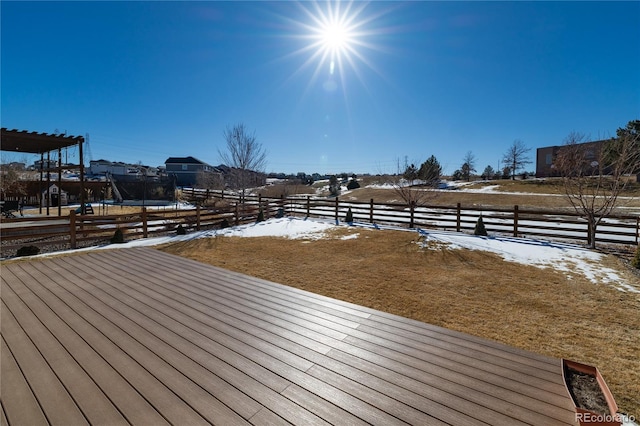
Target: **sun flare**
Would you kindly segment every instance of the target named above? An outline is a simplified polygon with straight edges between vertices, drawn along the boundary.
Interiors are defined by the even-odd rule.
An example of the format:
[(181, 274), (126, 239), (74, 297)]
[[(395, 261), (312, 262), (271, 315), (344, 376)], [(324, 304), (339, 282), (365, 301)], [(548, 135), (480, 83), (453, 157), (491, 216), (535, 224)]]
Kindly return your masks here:
[(291, 17), (286, 19), (296, 28), (291, 37), (297, 41), (298, 48), (286, 57), (301, 56), (305, 58), (301, 64), (291, 77), (301, 75), (310, 68), (313, 72), (307, 86), (308, 91), (319, 81), (322, 88), (328, 92), (341, 91), (346, 99), (346, 86), (353, 81), (358, 81), (368, 90), (366, 80), (368, 76), (365, 72), (369, 70), (382, 76), (369, 55), (376, 52), (384, 52), (388, 50), (382, 41), (394, 29), (384, 26), (384, 16), (392, 9), (385, 7), (373, 6), (367, 2), (348, 0), (317, 1), (316, 0), (292, 2), (299, 12), (295, 18)]
[(304, 50), (312, 51), (312, 55), (309, 61), (318, 62), (319, 70), (328, 68), (329, 74), (332, 75), (337, 72), (342, 75), (345, 63), (349, 63), (353, 68), (357, 67), (355, 59), (364, 59), (358, 49), (367, 46), (363, 39), (367, 36), (363, 26), (367, 20), (362, 16), (365, 6), (361, 3), (342, 3), (338, 1), (320, 4), (316, 2), (310, 3), (314, 6), (310, 8), (302, 7), (310, 21), (304, 25), (308, 33), (305, 38), (310, 42)]

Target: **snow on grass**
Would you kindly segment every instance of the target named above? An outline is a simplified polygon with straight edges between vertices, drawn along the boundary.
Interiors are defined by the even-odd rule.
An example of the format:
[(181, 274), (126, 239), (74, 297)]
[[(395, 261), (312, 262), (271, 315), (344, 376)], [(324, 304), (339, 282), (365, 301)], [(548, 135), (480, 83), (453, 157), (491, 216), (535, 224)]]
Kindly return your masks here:
[(225, 229), (206, 232), (202, 237), (221, 236), (254, 237), (284, 237), (292, 239), (320, 239), (325, 236), (325, 232), (335, 227), (331, 222), (289, 218), (279, 218), (262, 222)]
[[(603, 254), (576, 245), (509, 237), (484, 237), (452, 232), (429, 230), (419, 230), (420, 235), (424, 238), (424, 245), (427, 249), (431, 246), (445, 247), (452, 250), (459, 249), (481, 250), (498, 254), (507, 261), (544, 268), (551, 268), (568, 273), (579, 273), (595, 283), (609, 284), (622, 291), (626, 291), (640, 294), (640, 287), (626, 283), (615, 270), (602, 266)], [(293, 239), (303, 239), (311, 242), (318, 239), (329, 238), (327, 232), (339, 226), (333, 220), (290, 218), (272, 219), (262, 222), (223, 229), (195, 232), (187, 234), (134, 240), (126, 243), (87, 248), (73, 251), (149, 246), (186, 241), (198, 238), (225, 237), (277, 237)], [(403, 228), (363, 224), (355, 224), (359, 228), (403, 230), (409, 232), (417, 232)], [(359, 232), (336, 238), (345, 239), (359, 238)], [(37, 257), (50, 255), (44, 254)]]
[(580, 273), (592, 282), (610, 284), (622, 291), (640, 293), (640, 289), (626, 283), (615, 270), (600, 265), (603, 255), (595, 251), (589, 250), (581, 246), (530, 239), (503, 237), (485, 237), (441, 231), (423, 231), (419, 231), (424, 238), (425, 247), (429, 247), (429, 241), (439, 246), (445, 245), (450, 249), (460, 249), (481, 250), (498, 254), (507, 261), (544, 268), (549, 267), (566, 273)]

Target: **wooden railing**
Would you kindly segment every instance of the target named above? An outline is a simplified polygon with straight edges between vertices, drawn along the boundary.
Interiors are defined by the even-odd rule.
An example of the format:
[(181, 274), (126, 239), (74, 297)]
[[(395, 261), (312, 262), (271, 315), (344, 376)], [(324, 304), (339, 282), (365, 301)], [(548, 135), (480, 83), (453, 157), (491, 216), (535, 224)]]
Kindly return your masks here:
[[(343, 222), (350, 207), (355, 221), (362, 223), (385, 224), (415, 228), (425, 228), (464, 232), (472, 232), (480, 216), (482, 216), (485, 227), (489, 233), (519, 237), (539, 237), (560, 240), (589, 242), (588, 222), (573, 210), (549, 210), (520, 208), (517, 204), (510, 208), (489, 208), (473, 206), (463, 206), (459, 203), (454, 206), (431, 205), (412, 207), (399, 203), (376, 204), (373, 199), (366, 202), (359, 202), (343, 200), (338, 197), (327, 199), (295, 196), (284, 198), (270, 198), (259, 196), (245, 196), (242, 201), (240, 195), (223, 191), (189, 189), (184, 194), (203, 203), (208, 199), (217, 199), (257, 206), (277, 202), (283, 203), (286, 214), (294, 216), (327, 218)], [(596, 235), (596, 243), (638, 245), (640, 238), (640, 215), (610, 215), (599, 224)]]
[[(130, 240), (176, 233), (178, 227), (182, 226), (186, 231), (196, 231), (255, 222), (260, 214), (260, 206), (234, 203), (226, 207), (214, 209), (206, 209), (198, 206), (194, 209), (182, 209), (158, 211), (144, 208), (138, 213), (133, 213), (106, 215), (79, 215), (72, 211), (65, 217), (45, 217), (6, 219), (2, 221), (2, 231), (0, 238), (3, 253), (30, 245), (39, 247), (48, 246), (56, 246), (60, 249), (75, 248), (91, 245), (108, 243), (118, 228), (123, 232), (125, 240)], [(263, 212), (265, 219), (281, 214), (283, 203), (264, 203)]]
[[(142, 209), (139, 213), (111, 215), (77, 215), (72, 211), (68, 217), (9, 219), (2, 219), (2, 233), (0, 237), (3, 253), (28, 245), (43, 246), (58, 245), (61, 249), (108, 243), (117, 228), (122, 229), (126, 240), (175, 233), (180, 224), (186, 231), (193, 231), (220, 228), (226, 225), (237, 225), (256, 221), (261, 212), (265, 219), (280, 216), (316, 217), (342, 222), (346, 219), (347, 211), (351, 209), (354, 222), (361, 223), (465, 232), (472, 232), (480, 215), (489, 234), (508, 235), (527, 238), (533, 237), (550, 239), (588, 242), (588, 223), (574, 212), (524, 209), (516, 205), (512, 208), (485, 208), (458, 204), (454, 206), (418, 206), (412, 208), (400, 203), (378, 204), (372, 199), (368, 202), (345, 201), (337, 197), (332, 199), (319, 199), (308, 197), (271, 198), (259, 196), (246, 196), (241, 200), (239, 195), (210, 191), (206, 195), (210, 199), (225, 200), (224, 207), (208, 208), (198, 205), (195, 209), (157, 210)], [(596, 243), (638, 245), (640, 237), (640, 215), (615, 215), (607, 218), (599, 225), (596, 235)], [(206, 204), (202, 193), (196, 193), (199, 202)]]

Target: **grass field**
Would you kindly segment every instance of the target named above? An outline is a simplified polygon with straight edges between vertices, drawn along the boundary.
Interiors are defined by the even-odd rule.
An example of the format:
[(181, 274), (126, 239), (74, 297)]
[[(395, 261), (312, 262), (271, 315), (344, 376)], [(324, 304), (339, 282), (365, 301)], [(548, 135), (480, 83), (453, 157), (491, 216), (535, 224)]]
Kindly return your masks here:
[[(420, 247), (416, 233), (398, 231), (352, 230), (348, 228), (336, 231), (335, 237), (314, 241), (306, 241), (264, 237), (260, 238), (221, 237), (195, 240), (163, 247), (165, 251), (207, 263), (343, 300), (498, 341), (528, 350), (598, 366), (611, 388), (621, 410), (637, 417), (640, 412), (640, 364), (637, 357), (640, 344), (640, 299), (638, 294), (625, 293), (605, 285), (592, 283), (584, 277), (505, 261), (496, 255), (480, 251), (454, 250), (441, 247), (430, 250)], [(616, 257), (606, 256), (603, 266), (616, 269), (624, 279), (640, 284), (640, 278)], [(358, 232), (358, 238), (344, 240), (339, 238), (350, 232)]]

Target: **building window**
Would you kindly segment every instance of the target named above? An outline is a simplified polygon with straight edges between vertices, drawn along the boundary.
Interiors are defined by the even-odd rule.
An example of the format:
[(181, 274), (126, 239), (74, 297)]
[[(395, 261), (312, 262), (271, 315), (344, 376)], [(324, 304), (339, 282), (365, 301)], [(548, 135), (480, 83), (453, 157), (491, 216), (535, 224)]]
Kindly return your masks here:
[(183, 171), (189, 170), (188, 169), (188, 165), (186, 164), (182, 164), (181, 166)]
[(545, 161), (546, 165), (551, 165), (552, 163), (552, 154), (546, 154)]

